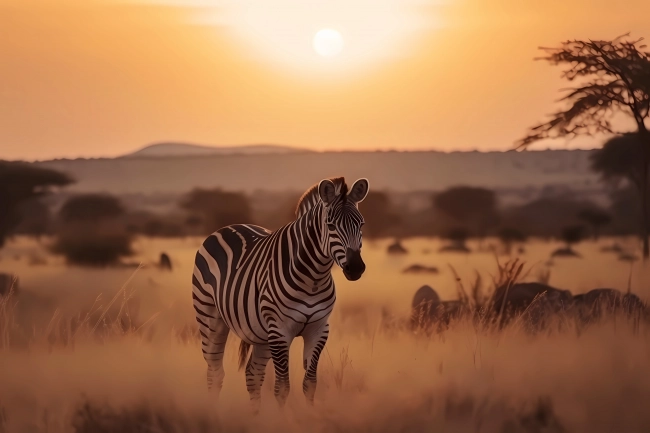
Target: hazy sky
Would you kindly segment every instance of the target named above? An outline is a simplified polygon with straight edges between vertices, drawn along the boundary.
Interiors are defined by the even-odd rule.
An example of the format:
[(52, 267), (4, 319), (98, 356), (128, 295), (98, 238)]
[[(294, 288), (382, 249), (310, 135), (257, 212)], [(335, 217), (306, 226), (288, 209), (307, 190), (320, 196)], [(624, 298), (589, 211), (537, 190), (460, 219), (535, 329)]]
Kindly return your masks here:
[[(650, 0), (443, 0), (0, 0), (0, 159), (44, 159), (56, 157), (88, 157), (120, 155), (153, 142), (172, 140), (221, 145), (260, 143), (277, 143), (320, 149), (400, 149), (479, 150), (508, 149), (528, 128), (553, 110), (561, 83), (558, 69), (534, 60), (539, 45), (550, 46), (569, 38), (610, 38), (629, 31), (635, 36), (650, 36)], [(312, 48), (313, 34), (324, 27), (339, 30), (344, 42), (340, 56), (321, 58)], [(578, 144), (590, 147), (598, 143), (587, 139)]]

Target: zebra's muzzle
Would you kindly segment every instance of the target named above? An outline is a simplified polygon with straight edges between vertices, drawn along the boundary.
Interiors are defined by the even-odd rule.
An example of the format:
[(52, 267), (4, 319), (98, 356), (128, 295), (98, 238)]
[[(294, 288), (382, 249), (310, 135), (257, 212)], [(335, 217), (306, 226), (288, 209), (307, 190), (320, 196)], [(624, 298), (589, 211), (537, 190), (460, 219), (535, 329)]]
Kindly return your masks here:
[(343, 272), (346, 278), (350, 281), (355, 281), (359, 279), (363, 274), (366, 268), (365, 264), (362, 259), (360, 250), (353, 250), (348, 248), (346, 252), (346, 262), (343, 268)]

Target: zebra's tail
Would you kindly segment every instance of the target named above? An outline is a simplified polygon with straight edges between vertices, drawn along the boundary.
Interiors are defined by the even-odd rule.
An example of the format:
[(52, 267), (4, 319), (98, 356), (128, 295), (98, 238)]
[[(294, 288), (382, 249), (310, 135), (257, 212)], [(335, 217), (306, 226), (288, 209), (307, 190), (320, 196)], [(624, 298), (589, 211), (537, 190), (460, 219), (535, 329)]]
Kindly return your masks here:
[(239, 360), (238, 364), (239, 370), (243, 369), (247, 362), (248, 356), (251, 346), (251, 345), (242, 340), (240, 343), (239, 352)]

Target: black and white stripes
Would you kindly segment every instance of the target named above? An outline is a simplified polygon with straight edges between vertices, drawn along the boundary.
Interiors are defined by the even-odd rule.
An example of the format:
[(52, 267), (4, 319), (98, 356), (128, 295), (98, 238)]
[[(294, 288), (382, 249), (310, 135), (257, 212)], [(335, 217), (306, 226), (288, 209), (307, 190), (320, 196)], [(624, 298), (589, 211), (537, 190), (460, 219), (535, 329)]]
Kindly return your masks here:
[(368, 181), (360, 178), (349, 190), (343, 178), (324, 180), (306, 192), (298, 203), (295, 221), (274, 232), (252, 225), (232, 225), (219, 230), (206, 239), (197, 253), (193, 277), (193, 302), (201, 336), (204, 357), (208, 365), (207, 378), (208, 388), (218, 393), (222, 386), (224, 375), (222, 363), (228, 333), (232, 331), (242, 340), (240, 351), (240, 367), (246, 364), (246, 384), (255, 408), (259, 403), (266, 364), (272, 357), (275, 370), (275, 395), (282, 406), (289, 394), (289, 347), (295, 337), (302, 336), (304, 340), (303, 365), (305, 369), (303, 389), (308, 401), (313, 402), (315, 392), (318, 361), (329, 334), (328, 319), (337, 298), (331, 272), (334, 263), (340, 266), (348, 280), (358, 280), (366, 269), (360, 254), (363, 219), (357, 206), (368, 193)]

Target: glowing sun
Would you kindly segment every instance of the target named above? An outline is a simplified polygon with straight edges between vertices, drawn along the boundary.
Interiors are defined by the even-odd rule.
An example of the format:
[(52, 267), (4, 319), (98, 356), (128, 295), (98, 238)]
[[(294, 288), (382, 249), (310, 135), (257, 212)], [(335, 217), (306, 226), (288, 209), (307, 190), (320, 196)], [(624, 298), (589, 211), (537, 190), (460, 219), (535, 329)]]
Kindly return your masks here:
[(337, 30), (331, 29), (322, 29), (315, 34), (313, 40), (313, 46), (316, 53), (323, 57), (333, 57), (339, 54), (343, 50), (344, 42), (342, 35)]

